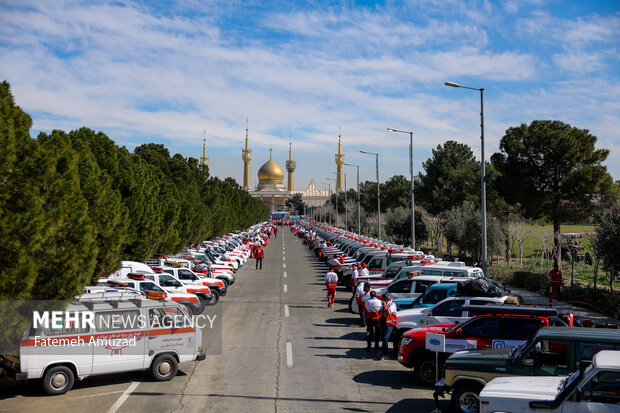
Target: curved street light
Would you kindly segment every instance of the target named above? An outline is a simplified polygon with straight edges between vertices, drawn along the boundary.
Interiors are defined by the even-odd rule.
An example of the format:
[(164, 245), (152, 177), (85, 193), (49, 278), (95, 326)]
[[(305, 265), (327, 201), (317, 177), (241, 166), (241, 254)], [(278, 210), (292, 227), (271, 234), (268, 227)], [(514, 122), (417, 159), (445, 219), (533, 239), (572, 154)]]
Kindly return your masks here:
[(444, 82), (444, 85), (457, 88), (461, 88), (478, 91), (480, 92), (480, 115), (481, 121), (480, 125), (481, 129), (481, 210), (482, 254), (482, 270), (486, 277), (487, 274), (487, 241), (486, 218), (486, 185), (485, 162), (484, 139), (484, 114), (483, 103), (484, 101), (483, 96), (484, 88), (476, 88), (465, 86), (452, 82)]

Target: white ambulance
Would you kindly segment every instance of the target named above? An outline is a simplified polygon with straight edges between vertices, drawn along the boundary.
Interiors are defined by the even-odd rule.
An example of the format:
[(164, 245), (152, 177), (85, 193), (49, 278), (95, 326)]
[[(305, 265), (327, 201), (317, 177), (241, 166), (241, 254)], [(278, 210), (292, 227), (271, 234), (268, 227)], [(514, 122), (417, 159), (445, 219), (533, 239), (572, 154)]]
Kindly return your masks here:
[[(183, 306), (171, 301), (146, 299), (138, 293), (129, 291), (110, 291), (101, 293), (83, 294), (66, 306), (53, 323), (43, 323), (41, 317), (33, 320), (22, 337), (18, 357), (0, 356), (0, 367), (7, 371), (8, 375), (18, 380), (41, 379), (45, 392), (50, 395), (64, 394), (71, 389), (76, 379), (81, 380), (89, 376), (143, 370), (148, 370), (155, 380), (164, 381), (172, 379), (177, 373), (179, 363), (204, 360), (206, 356), (202, 348), (202, 333), (199, 324), (194, 321)], [(90, 323), (82, 321), (90, 318)]]

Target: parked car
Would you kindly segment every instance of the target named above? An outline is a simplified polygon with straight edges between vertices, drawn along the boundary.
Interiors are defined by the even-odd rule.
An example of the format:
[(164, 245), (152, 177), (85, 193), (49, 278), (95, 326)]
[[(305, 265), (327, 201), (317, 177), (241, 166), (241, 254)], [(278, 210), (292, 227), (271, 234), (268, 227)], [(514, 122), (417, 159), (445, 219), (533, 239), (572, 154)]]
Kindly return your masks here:
[(594, 356), (591, 365), (585, 368), (587, 363), (581, 364), (580, 369), (568, 376), (556, 377), (541, 376), (537, 377), (507, 377), (495, 378), (484, 387), (479, 396), (481, 413), (494, 413), (498, 412), (513, 413), (547, 412), (552, 413), (571, 412), (578, 413), (610, 413), (620, 411), (620, 351), (612, 351), (602, 350)]
[(546, 327), (539, 330), (534, 338), (524, 346), (513, 349), (486, 349), (468, 350), (456, 352), (446, 360), (444, 367), (445, 376), (435, 386), (435, 397), (442, 397), (446, 392), (451, 393), (452, 411), (457, 412), (474, 413), (479, 411), (478, 396), (483, 387), (494, 378), (506, 376), (565, 376), (577, 370), (580, 362), (592, 360), (593, 356), (601, 350), (620, 350), (620, 335), (616, 329), (602, 329), (582, 327)]

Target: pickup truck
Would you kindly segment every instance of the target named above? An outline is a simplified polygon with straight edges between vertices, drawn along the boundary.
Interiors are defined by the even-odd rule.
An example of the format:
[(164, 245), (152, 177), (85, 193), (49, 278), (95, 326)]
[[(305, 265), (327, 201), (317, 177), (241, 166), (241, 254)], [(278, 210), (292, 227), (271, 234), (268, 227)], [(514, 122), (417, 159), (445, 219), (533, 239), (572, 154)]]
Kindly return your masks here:
[(566, 377), (507, 377), (495, 378), (484, 387), (480, 394), (480, 409), (482, 413), (500, 412), (513, 413), (538, 412), (559, 413), (563, 412), (584, 413), (616, 412), (620, 410), (620, 351), (614, 351), (602, 350), (594, 356), (591, 365), (585, 368), (587, 363), (582, 363), (577, 371)]
[(525, 345), (514, 349), (503, 348), (468, 350), (456, 352), (445, 361), (444, 368), (445, 377), (435, 384), (434, 398), (443, 397), (444, 393), (451, 393), (452, 412), (475, 413), (479, 411), (479, 394), (483, 387), (494, 378), (508, 376), (565, 376), (578, 369), (580, 361), (590, 361), (595, 354), (602, 350), (620, 350), (620, 336), (617, 330), (580, 327), (544, 327), (539, 330), (534, 338)]
[(408, 330), (402, 336), (397, 360), (406, 367), (414, 368), (414, 377), (420, 385), (431, 386), (435, 383), (436, 359), (435, 355), (425, 348), (426, 333), (434, 333), (444, 335), (446, 342), (446, 352), (438, 355), (439, 368), (443, 371), (443, 364), (450, 354), (458, 350), (485, 348), (515, 348), (533, 337), (540, 328), (548, 326), (552, 323), (551, 317), (555, 317), (557, 321), (566, 325), (557, 318), (558, 311), (554, 309), (507, 305), (501, 306), (486, 305), (482, 306), (470, 306), (465, 309), (472, 313), (482, 314), (460, 324), (450, 324), (430, 326)]

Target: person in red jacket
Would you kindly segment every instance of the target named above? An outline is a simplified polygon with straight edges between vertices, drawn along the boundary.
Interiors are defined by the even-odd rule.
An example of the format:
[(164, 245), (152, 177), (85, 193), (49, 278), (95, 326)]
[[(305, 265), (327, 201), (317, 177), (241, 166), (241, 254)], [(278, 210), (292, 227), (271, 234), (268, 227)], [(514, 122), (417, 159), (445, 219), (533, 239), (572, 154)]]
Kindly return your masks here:
[(336, 273), (332, 271), (326, 273), (325, 278), (324, 278), (327, 290), (328, 307), (334, 308), (334, 303), (336, 288), (338, 280), (338, 277)]
[(550, 289), (549, 302), (552, 302), (553, 297), (554, 298), (559, 301), (560, 295), (560, 291), (562, 284), (562, 273), (558, 266), (557, 260), (556, 262), (555, 260), (553, 269), (549, 273), (548, 275), (550, 279)]
[(262, 271), (262, 261), (264, 257), (264, 251), (262, 247), (258, 246), (257, 245), (254, 256), (256, 260), (256, 269), (258, 269), (260, 263), (260, 268)]

